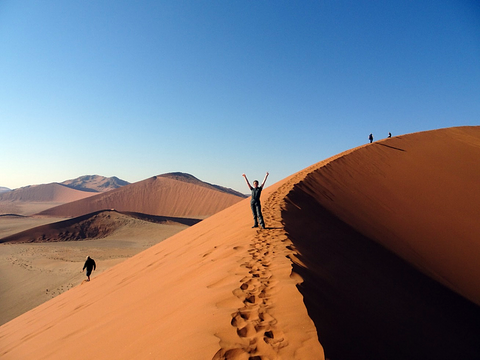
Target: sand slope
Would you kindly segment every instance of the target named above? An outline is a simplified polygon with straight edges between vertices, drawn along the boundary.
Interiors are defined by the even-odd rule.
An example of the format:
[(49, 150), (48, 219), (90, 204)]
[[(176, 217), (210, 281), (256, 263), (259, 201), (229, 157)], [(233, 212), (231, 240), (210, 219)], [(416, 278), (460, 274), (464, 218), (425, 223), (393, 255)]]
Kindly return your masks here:
[(94, 193), (77, 190), (70, 188), (67, 186), (56, 183), (50, 183), (52, 184), (34, 185), (24, 187), (7, 192), (0, 193), (0, 201), (17, 202), (51, 202), (64, 203), (81, 199), (94, 195)]
[[(140, 221), (132, 217), (121, 217), (116, 220), (116, 230), (104, 238), (85, 241), (72, 241), (29, 243), (9, 243), (0, 245), (0, 302), (1, 306), (0, 315), (0, 325), (5, 323), (64, 292), (69, 289), (80, 284), (86, 278), (85, 273), (82, 269), (86, 256), (90, 254), (97, 262), (97, 270), (93, 273), (95, 277), (107, 269), (185, 229), (188, 225), (175, 224), (170, 221), (159, 223), (148, 221)], [(28, 222), (32, 222), (33, 218), (24, 218)], [(0, 221), (0, 227), (7, 225)]]
[(187, 181), (167, 176), (157, 176), (104, 193), (99, 194), (87, 199), (80, 200), (49, 209), (40, 213), (41, 215), (58, 216), (78, 216), (100, 210), (113, 208), (120, 211), (130, 211), (155, 215), (197, 217), (203, 217), (211, 215), (241, 200), (242, 197), (218, 190), (199, 181), (193, 182), (187, 179)]
[[(307, 358), (305, 354), (313, 354), (311, 358), (322, 358), (322, 352), (317, 340), (314, 325), (308, 317), (300, 296), (295, 287), (296, 279), (291, 277), (291, 265), (283, 241), (287, 241), (279, 223), (274, 223), (267, 211), (268, 221), (278, 229), (258, 232), (251, 228), (250, 210), (247, 199), (219, 213), (147, 250), (98, 276), (90, 283), (76, 287), (10, 322), (0, 328), (0, 356), (5, 359), (22, 358), (82, 358), (87, 357), (127, 359), (136, 358), (186, 359), (213, 358), (216, 353), (235, 352), (248, 359), (248, 353), (281, 353), (287, 358)], [(265, 198), (273, 191), (272, 187), (265, 190)]]
[[(460, 236), (455, 237), (455, 245), (442, 240), (444, 229), (457, 228), (451, 224), (444, 227), (436, 219), (436, 204), (430, 196), (419, 196), (436, 186), (437, 194), (455, 190), (465, 207), (471, 206), (469, 197), (461, 196), (459, 189), (471, 194), (469, 170), (460, 171), (454, 162), (445, 161), (450, 149), (455, 149), (457, 162), (475, 158), (478, 150), (479, 128), (458, 128), (410, 135), (358, 148), (314, 165), (266, 189), (262, 195), (268, 230), (252, 230), (249, 200), (242, 201), (105, 272), (90, 283), (76, 287), (0, 327), (0, 357), (7, 359), (59, 358), (79, 359), (87, 357), (124, 359), (139, 358), (190, 359), (323, 359), (323, 344), (326, 357), (332, 359), (478, 359), (480, 352), (480, 307), (419, 271), (431, 274), (445, 273), (443, 265), (451, 269), (460, 248), (475, 252), (480, 245)], [(428, 238), (429, 233), (440, 240), (444, 262), (426, 261), (420, 264), (406, 252), (398, 251), (408, 262), (382, 246), (402, 245), (416, 253), (439, 255), (437, 243)], [(450, 279), (449, 283), (460, 281), (453, 288), (465, 295), (475, 294), (477, 268), (468, 266)], [(429, 173), (447, 176), (447, 186), (439, 179), (437, 184), (419, 172), (417, 165), (432, 164), (456, 170), (455, 182), (449, 183), (448, 173), (430, 166)], [(410, 226), (397, 219), (409, 216), (414, 206), (424, 209), (415, 213), (428, 230), (411, 241), (416, 232), (409, 232), (401, 228)], [(401, 176), (401, 190), (388, 174), (388, 167), (403, 162), (395, 176)], [(452, 221), (462, 221), (463, 216), (455, 217), (456, 207), (445, 206), (440, 213)], [(465, 271), (470, 271), (472, 282), (462, 282)], [(407, 206), (402, 203), (409, 194), (416, 195)], [(465, 226), (476, 232), (476, 227), (467, 221)], [(367, 210), (358, 206), (364, 203), (368, 204)]]

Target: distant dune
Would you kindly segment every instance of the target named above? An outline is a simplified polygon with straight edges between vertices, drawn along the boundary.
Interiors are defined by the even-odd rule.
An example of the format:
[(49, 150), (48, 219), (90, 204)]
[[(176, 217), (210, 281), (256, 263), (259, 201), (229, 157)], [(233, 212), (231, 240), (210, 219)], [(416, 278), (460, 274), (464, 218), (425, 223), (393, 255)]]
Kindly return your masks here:
[(60, 216), (77, 216), (105, 209), (115, 209), (121, 211), (129, 211), (157, 215), (191, 217), (203, 217), (211, 215), (242, 200), (245, 196), (235, 195), (228, 191), (219, 189), (209, 184), (202, 182), (189, 174), (175, 173), (157, 176), (104, 193), (98, 194), (90, 198), (77, 201), (43, 211), (39, 215)]
[(16, 189), (11, 191), (0, 193), (0, 201), (5, 202), (49, 202), (64, 203), (81, 199), (94, 195), (94, 193), (76, 190), (57, 183), (50, 183), (52, 184), (33, 185)]
[(12, 190), (6, 187), (0, 187), (0, 193), (6, 192)]
[(85, 175), (75, 179), (67, 180), (61, 183), (73, 189), (84, 191), (97, 192), (104, 192), (116, 189), (129, 184), (129, 182), (120, 179), (116, 177), (107, 177), (96, 175)]
[(478, 208), (479, 190), (476, 179), (480, 173), (480, 127), (463, 127), (406, 135), (362, 146), (316, 164), (266, 188), (262, 195), (267, 230), (253, 230), (248, 199), (241, 201), (112, 268), (90, 282), (72, 289), (0, 327), (0, 355), (5, 359), (159, 358), (164, 359), (379, 359), (478, 359), (480, 352), (480, 309), (477, 296), (479, 273)]
[(125, 226), (141, 226), (141, 222), (148, 221), (148, 222), (189, 225), (190, 226), (200, 221), (193, 219), (155, 216), (137, 213), (122, 213), (111, 210), (95, 212), (78, 217), (50, 224), (40, 226), (0, 239), (0, 243), (38, 243), (68, 241), (89, 240), (103, 238), (111, 234), (117, 230)]
[(28, 186), (5, 192), (0, 192), (0, 213), (14, 213), (24, 215), (31, 215), (56, 206), (73, 201), (86, 198), (95, 195), (95, 193), (108, 191), (125, 185), (129, 183), (114, 177), (108, 178), (96, 175), (89, 175), (80, 177), (76, 179), (68, 180), (62, 183), (54, 183)]

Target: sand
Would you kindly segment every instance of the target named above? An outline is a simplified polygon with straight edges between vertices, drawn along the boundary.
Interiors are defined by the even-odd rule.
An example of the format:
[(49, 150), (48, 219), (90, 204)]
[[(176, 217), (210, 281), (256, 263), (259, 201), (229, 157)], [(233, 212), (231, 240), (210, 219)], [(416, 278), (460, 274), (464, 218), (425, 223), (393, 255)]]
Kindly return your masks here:
[(0, 201), (5, 202), (38, 202), (42, 203), (47, 202), (65, 203), (89, 197), (95, 194), (95, 193), (73, 189), (58, 183), (49, 183), (51, 184), (34, 185), (21, 188), (6, 192), (0, 194)]
[[(253, 229), (248, 199), (235, 204), (94, 277), (90, 283), (77, 286), (0, 327), (0, 357), (7, 359), (79, 359), (87, 357), (125, 359), (395, 359), (478, 359), (480, 354), (480, 308), (476, 302), (478, 265), (470, 263), (470, 253), (478, 254), (477, 225), (471, 219), (476, 217), (479, 191), (472, 180), (479, 172), (480, 127), (464, 127), (407, 135), (362, 146), (316, 164), (265, 189), (262, 195), (267, 230)], [(466, 266), (459, 266), (462, 253)]]
[(0, 201), (0, 215), (12, 215), (31, 216), (38, 213), (48, 209), (54, 207), (64, 204), (64, 202), (53, 202), (49, 201), (43, 202), (34, 202), (12, 201)]
[[(93, 276), (97, 276), (109, 268), (177, 233), (188, 227), (187, 225), (175, 224), (171, 225), (137, 222), (116, 231), (105, 239), (32, 244), (0, 244), (0, 287), (2, 291), (0, 295), (0, 325), (5, 323), (64, 292), (69, 289), (80, 284), (86, 277), (82, 270), (86, 255), (89, 255), (97, 261), (98, 267)], [(26, 218), (6, 219), (0, 218), (0, 238), (8, 234), (14, 229), (30, 229), (34, 224), (38, 225), (43, 224), (47, 221), (51, 222), (53, 218), (45, 219)]]
[(154, 177), (84, 199), (67, 203), (41, 212), (40, 215), (74, 217), (106, 209), (115, 209), (121, 211), (129, 211), (155, 215), (173, 216), (197, 218), (207, 217), (240, 201), (243, 197), (219, 190), (202, 182), (183, 181), (162, 175)]

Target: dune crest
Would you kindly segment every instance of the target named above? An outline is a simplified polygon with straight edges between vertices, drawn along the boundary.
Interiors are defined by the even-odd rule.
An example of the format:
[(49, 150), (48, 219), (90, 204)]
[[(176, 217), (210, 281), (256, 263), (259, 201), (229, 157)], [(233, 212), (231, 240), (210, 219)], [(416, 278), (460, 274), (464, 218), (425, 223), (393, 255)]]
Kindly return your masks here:
[(346, 156), (342, 156), (306, 178), (304, 182), (315, 194), (322, 206), (359, 232), (383, 245), (420, 269), (428, 275), (474, 302), (480, 306), (480, 287), (475, 279), (480, 279), (480, 267), (478, 261), (480, 254), (479, 234), (480, 190), (478, 183), (480, 176), (480, 127), (461, 127), (412, 134), (393, 138), (362, 147)]

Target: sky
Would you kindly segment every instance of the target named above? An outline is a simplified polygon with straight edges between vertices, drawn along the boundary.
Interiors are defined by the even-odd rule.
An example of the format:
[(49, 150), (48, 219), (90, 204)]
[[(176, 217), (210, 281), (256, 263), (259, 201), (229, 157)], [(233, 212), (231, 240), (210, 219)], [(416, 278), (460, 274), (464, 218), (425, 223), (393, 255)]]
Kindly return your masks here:
[(0, 0), (0, 186), (11, 188), (62, 181), (90, 174), (119, 177), (131, 183), (168, 172), (185, 172), (205, 181), (249, 193), (241, 174), (262, 181), (266, 171), (270, 172), (268, 186), (321, 160), (366, 143), (371, 132), (376, 140), (386, 137), (453, 126), (480, 125), (480, 2), (473, 0), (372, 1), (364, 0), (270, 1), (106, 1)]

